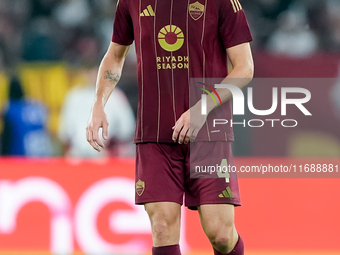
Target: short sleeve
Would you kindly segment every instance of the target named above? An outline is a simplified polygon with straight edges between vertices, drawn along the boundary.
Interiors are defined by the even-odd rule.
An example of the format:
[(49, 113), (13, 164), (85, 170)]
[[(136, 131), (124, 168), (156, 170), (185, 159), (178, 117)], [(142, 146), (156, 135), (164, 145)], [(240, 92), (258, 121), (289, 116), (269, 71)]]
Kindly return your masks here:
[(129, 11), (127, 0), (120, 0), (118, 3), (115, 16), (113, 28), (112, 42), (119, 43), (117, 44), (124, 45), (130, 45), (132, 44), (134, 39), (133, 26), (132, 18), (131, 17)]
[(219, 32), (223, 42), (225, 48), (229, 48), (240, 44), (252, 41), (252, 38), (248, 23), (243, 9), (239, 1), (240, 0), (220, 0), (219, 19)]

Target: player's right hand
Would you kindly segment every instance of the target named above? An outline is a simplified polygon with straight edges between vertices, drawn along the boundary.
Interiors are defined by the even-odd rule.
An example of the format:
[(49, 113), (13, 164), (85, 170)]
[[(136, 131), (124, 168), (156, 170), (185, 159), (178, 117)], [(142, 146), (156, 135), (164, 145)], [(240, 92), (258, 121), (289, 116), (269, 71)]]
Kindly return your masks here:
[(103, 130), (102, 134), (104, 140), (108, 140), (108, 125), (109, 125), (106, 114), (105, 113), (103, 104), (98, 102), (95, 102), (91, 112), (90, 118), (86, 129), (86, 136), (87, 140), (93, 148), (99, 152), (103, 149), (105, 148), (105, 146), (103, 142), (99, 137), (99, 129), (102, 128)]

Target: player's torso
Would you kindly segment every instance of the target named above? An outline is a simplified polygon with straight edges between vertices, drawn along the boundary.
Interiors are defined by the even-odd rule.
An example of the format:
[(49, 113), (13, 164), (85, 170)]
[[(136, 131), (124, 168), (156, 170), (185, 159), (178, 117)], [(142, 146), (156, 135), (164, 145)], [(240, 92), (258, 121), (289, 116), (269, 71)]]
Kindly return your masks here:
[[(136, 47), (137, 52), (140, 58), (145, 64), (153, 66), (153, 63), (156, 59), (156, 69), (160, 72), (172, 72), (184, 74), (189, 73), (190, 78), (195, 77), (214, 76), (215, 72), (204, 66), (209, 58), (213, 59), (215, 54), (221, 56), (225, 56), (225, 50), (222, 45), (219, 35), (219, 13), (218, 4), (220, 0), (128, 0), (130, 14), (133, 22)], [(222, 67), (225, 71), (225, 66), (223, 62)], [(217, 69), (221, 66), (220, 64)]]
[(220, 17), (218, 4), (223, 0), (120, 0), (126, 2), (133, 26), (133, 31), (137, 55), (139, 90), (139, 99), (136, 142), (154, 141), (161, 142), (171, 142), (172, 128), (178, 119), (190, 106), (189, 98), (191, 78), (226, 77), (227, 71), (226, 51), (219, 34)]

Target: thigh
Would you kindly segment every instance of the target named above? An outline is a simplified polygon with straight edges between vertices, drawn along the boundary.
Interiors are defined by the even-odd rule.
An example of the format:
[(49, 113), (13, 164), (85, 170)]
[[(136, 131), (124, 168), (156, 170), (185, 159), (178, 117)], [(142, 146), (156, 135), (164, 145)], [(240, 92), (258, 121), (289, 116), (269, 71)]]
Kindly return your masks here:
[(178, 145), (174, 144), (145, 143), (136, 145), (136, 189), (135, 198), (136, 204), (142, 204), (156, 202), (174, 202), (179, 204), (183, 204), (184, 182), (184, 162), (181, 149)]
[(151, 221), (151, 223), (156, 220), (161, 219), (162, 221), (166, 221), (170, 223), (177, 222), (181, 221), (180, 220), (181, 210), (181, 205), (177, 203), (171, 202), (155, 202), (151, 203), (147, 203), (144, 205), (147, 212)]
[[(228, 169), (235, 170), (235, 166), (230, 142), (199, 142), (190, 146), (190, 158), (186, 163), (186, 185), (185, 204), (191, 209), (196, 209), (199, 205), (220, 204), (229, 204), (237, 206), (241, 205), (237, 176), (237, 175)], [(229, 171), (220, 174), (217, 173), (217, 168), (222, 166)]]

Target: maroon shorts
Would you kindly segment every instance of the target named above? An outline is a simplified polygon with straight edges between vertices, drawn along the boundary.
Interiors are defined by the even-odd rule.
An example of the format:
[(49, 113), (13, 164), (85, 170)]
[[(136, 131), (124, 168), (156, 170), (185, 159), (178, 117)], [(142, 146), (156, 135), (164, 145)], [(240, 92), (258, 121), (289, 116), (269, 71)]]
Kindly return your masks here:
[(191, 209), (197, 209), (197, 206), (208, 204), (232, 204), (236, 206), (241, 205), (240, 200), (238, 184), (236, 173), (230, 173), (230, 171), (221, 171), (217, 174), (218, 166), (228, 165), (230, 169), (235, 168), (230, 142), (201, 142), (184, 145), (163, 143), (141, 143), (136, 145), (136, 191), (135, 198), (136, 204), (143, 204), (153, 202), (174, 202), (183, 205), (183, 196), (185, 193), (185, 205)]

